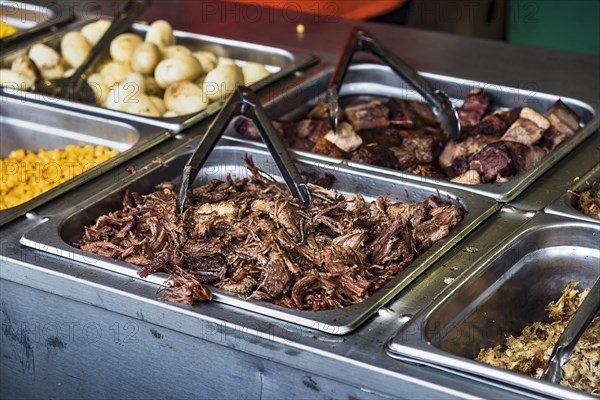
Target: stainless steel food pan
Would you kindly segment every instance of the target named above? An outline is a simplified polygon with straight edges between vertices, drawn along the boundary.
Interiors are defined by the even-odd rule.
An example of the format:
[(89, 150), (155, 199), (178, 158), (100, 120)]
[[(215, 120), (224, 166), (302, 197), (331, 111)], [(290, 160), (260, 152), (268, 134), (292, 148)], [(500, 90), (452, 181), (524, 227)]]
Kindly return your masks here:
[[(449, 95), (456, 106), (460, 106), (470, 90), (476, 87), (484, 88), (492, 97), (494, 109), (500, 109), (527, 106), (541, 111), (546, 109), (559, 98), (581, 117), (582, 127), (579, 132), (556, 149), (533, 168), (508, 182), (499, 184), (469, 185), (459, 184), (443, 180), (423, 177), (405, 172), (349, 161), (349, 165), (367, 170), (381, 172), (399, 177), (431, 183), (441, 186), (459, 188), (489, 196), (501, 202), (507, 202), (513, 199), (529, 185), (576, 146), (596, 131), (600, 125), (600, 119), (596, 117), (597, 113), (591, 106), (578, 100), (532, 91), (428, 73), (420, 74), (436, 88), (441, 89)], [(422, 97), (388, 67), (379, 64), (359, 63), (351, 66), (345, 78), (340, 95), (344, 98), (368, 97), (372, 98), (389, 97), (418, 100)], [(318, 100), (323, 98), (332, 72), (331, 68), (323, 68), (320, 73), (312, 75), (297, 87), (272, 98), (266, 105), (268, 114), (272, 119), (283, 120), (300, 120)], [(340, 162), (340, 159), (302, 151), (294, 151), (294, 153), (320, 160), (326, 160), (330, 162)], [(239, 135), (232, 128), (227, 137), (248, 143), (252, 141)]]
[[(32, 150), (64, 148), (67, 144), (82, 145), (102, 145), (119, 151), (118, 155), (20, 205), (0, 211), (0, 226), (47, 202), (105, 172), (151, 147), (167, 139), (171, 136), (165, 129), (121, 120), (110, 120), (97, 116), (87, 115), (28, 102), (18, 99), (0, 96), (0, 157), (4, 158), (14, 149), (28, 149)], [(5, 163), (0, 178), (5, 179), (11, 174), (40, 174), (39, 179), (50, 178), (55, 171), (49, 165), (46, 175), (43, 166), (33, 171), (24, 171), (21, 165)]]
[[(520, 374), (490, 366), (473, 360), (480, 349), (503, 344), (508, 335), (518, 335), (527, 324), (537, 321), (549, 321), (544, 309), (549, 302), (558, 299), (569, 281), (578, 281), (580, 288), (591, 286), (600, 275), (600, 226), (548, 214), (539, 214), (526, 224), (513, 236), (479, 259), (473, 267), (444, 291), (439, 298), (409, 321), (388, 344), (389, 355), (403, 360), (431, 365), (460, 374), (494, 381), (528, 390), (532, 390), (549, 397), (566, 398), (583, 397), (582, 393)], [(491, 244), (500, 238), (489, 237)]]
[(545, 212), (552, 214), (561, 215), (586, 221), (594, 223), (600, 223), (600, 219), (595, 218), (584, 214), (578, 210), (578, 194), (588, 189), (593, 183), (600, 181), (600, 163), (586, 174), (578, 179), (567, 191), (545, 208)]
[[(291, 52), (283, 49), (262, 45), (179, 31), (174, 31), (177, 43), (185, 46), (193, 51), (208, 50), (218, 55), (233, 58), (240, 65), (247, 61), (261, 62), (272, 74), (250, 86), (256, 91), (262, 89), (289, 74), (318, 62), (318, 58), (306, 52), (295, 51)], [(112, 110), (98, 106), (60, 99), (13, 88), (5, 87), (0, 89), (3, 94), (25, 98), (34, 101), (53, 104), (65, 108), (75, 109), (87, 112), (95, 112), (111, 117), (116, 117), (158, 126), (168, 129), (173, 133), (177, 133), (217, 112), (221, 108), (222, 102), (214, 103), (198, 113), (169, 118), (162, 118), (148, 117)], [(78, 23), (66, 30), (58, 32), (39, 41), (59, 50), (61, 38), (70, 30), (78, 30), (89, 21)], [(0, 57), (0, 67), (8, 67), (15, 58), (26, 53), (30, 45), (7, 52)], [(149, 25), (134, 24), (130, 31), (144, 37), (148, 29)]]
[[(378, 195), (390, 194), (391, 199), (403, 201), (418, 201), (430, 195), (438, 195), (461, 204), (468, 212), (463, 221), (443, 240), (437, 243), (419, 257), (405, 270), (371, 297), (359, 304), (337, 310), (316, 312), (291, 310), (265, 302), (255, 301), (245, 301), (234, 295), (215, 289), (215, 300), (266, 315), (334, 334), (344, 334), (356, 328), (430, 266), (433, 262), (498, 209), (497, 203), (484, 197), (458, 190), (438, 190), (429, 185), (416, 182), (402, 182), (392, 178), (372, 174), (342, 166), (325, 167), (317, 165), (314, 161), (300, 157), (297, 163), (300, 170), (315, 174), (327, 172), (335, 174), (334, 189), (349, 193), (361, 193), (369, 200)], [(156, 184), (165, 181), (177, 181), (190, 154), (189, 148), (164, 158), (168, 167), (153, 166), (132, 176), (92, 198), (87, 202), (52, 218), (24, 235), (20, 243), (28, 246), (87, 264), (137, 278), (137, 269), (133, 265), (81, 251), (68, 245), (73, 241), (80, 238), (86, 225), (92, 224), (97, 217), (122, 207), (122, 197), (125, 190), (147, 193), (153, 191)], [(280, 177), (274, 162), (269, 153), (260, 149), (249, 149), (238, 146), (217, 146), (194, 184), (200, 184), (210, 179), (225, 179), (227, 174), (237, 177), (247, 176), (248, 172), (241, 160), (245, 154), (251, 154), (256, 164), (273, 176)], [(163, 283), (167, 277), (163, 274), (157, 274), (146, 279), (158, 285)]]
[(63, 8), (60, 4), (56, 3), (36, 4), (32, 3), (8, 0), (0, 0), (0, 20), (19, 29), (16, 33), (0, 39), (0, 44), (4, 49), (8, 46), (46, 31), (59, 24), (65, 23), (73, 18)]

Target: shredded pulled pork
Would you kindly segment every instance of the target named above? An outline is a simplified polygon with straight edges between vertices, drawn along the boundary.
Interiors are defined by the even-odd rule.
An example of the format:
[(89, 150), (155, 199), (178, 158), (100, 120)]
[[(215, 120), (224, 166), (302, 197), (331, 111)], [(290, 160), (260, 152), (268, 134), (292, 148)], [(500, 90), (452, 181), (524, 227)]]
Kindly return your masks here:
[(579, 197), (578, 206), (580, 211), (586, 215), (596, 218), (600, 219), (600, 184), (596, 183), (597, 184), (591, 186), (590, 189), (583, 192), (577, 197)]
[[(481, 349), (475, 360), (535, 377), (540, 379), (555, 344), (577, 309), (589, 292), (589, 288), (581, 292), (576, 289), (577, 282), (569, 282), (558, 301), (550, 303), (546, 309), (553, 323), (535, 322), (526, 326), (518, 337), (509, 336), (504, 346), (499, 345), (493, 348)], [(562, 367), (563, 375), (561, 385), (600, 396), (600, 315), (597, 315), (579, 341), (568, 362)]]
[(418, 203), (393, 203), (385, 196), (368, 203), (361, 195), (344, 195), (315, 184), (309, 184), (313, 204), (308, 208), (290, 196), (287, 188), (257, 168), (248, 156), (246, 162), (251, 174), (250, 178), (217, 180), (192, 189), (184, 213), (180, 216), (176, 211), (177, 188), (171, 183), (160, 184), (155, 192), (145, 195), (125, 193), (122, 209), (99, 217), (94, 225), (86, 226), (84, 236), (72, 245), (81, 249), (140, 266), (139, 275), (144, 277), (157, 272), (165, 272), (173, 278), (161, 295), (168, 300), (191, 303), (212, 298), (206, 285), (212, 285), (245, 298), (263, 300), (294, 309), (309, 310), (337, 309), (363, 301), (411, 263), (413, 259), (450, 232), (463, 218), (464, 210), (450, 202), (445, 203), (432, 196)]

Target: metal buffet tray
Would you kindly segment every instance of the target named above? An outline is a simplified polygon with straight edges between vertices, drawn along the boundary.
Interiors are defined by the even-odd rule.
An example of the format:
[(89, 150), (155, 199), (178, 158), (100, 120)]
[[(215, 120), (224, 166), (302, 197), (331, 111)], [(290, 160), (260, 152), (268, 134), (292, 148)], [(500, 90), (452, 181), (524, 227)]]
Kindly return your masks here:
[[(20, 205), (0, 211), (0, 226), (20, 216), (103, 173), (172, 136), (162, 128), (117, 119), (111, 120), (97, 116), (80, 114), (72, 111), (56, 109), (45, 105), (32, 103), (19, 99), (0, 96), (0, 157), (5, 158), (14, 149), (28, 149), (32, 150), (64, 148), (67, 144), (82, 145), (102, 145), (120, 151), (118, 155), (59, 185)], [(21, 170), (19, 166), (12, 167), (6, 166), (0, 174), (19, 173), (32, 173)], [(43, 166), (40, 170), (43, 174)]]
[(600, 223), (600, 219), (594, 218), (584, 214), (577, 209), (578, 201), (575, 193), (578, 194), (588, 189), (591, 185), (600, 180), (600, 164), (597, 164), (596, 166), (569, 188), (569, 190), (563, 194), (557, 199), (547, 206), (544, 211), (551, 214), (555, 214), (578, 219), (594, 223)]
[[(300, 170), (315, 174), (334, 173), (336, 179), (333, 187), (339, 191), (362, 193), (367, 200), (379, 195), (391, 194), (390, 199), (404, 201), (418, 201), (430, 195), (438, 195), (445, 199), (449, 198), (463, 206), (468, 212), (463, 221), (443, 240), (437, 243), (421, 255), (405, 270), (371, 297), (359, 304), (337, 310), (316, 312), (292, 310), (266, 302), (254, 301), (245, 301), (235, 295), (216, 289), (212, 289), (217, 301), (333, 334), (345, 334), (356, 328), (430, 266), (442, 255), (499, 208), (498, 204), (490, 199), (471, 193), (458, 190), (439, 190), (426, 184), (415, 182), (400, 182), (396, 179), (340, 166), (324, 168), (303, 157), (299, 157), (297, 164)], [(22, 237), (21, 243), (30, 247), (139, 279), (136, 267), (131, 264), (107, 258), (79, 250), (68, 244), (80, 238), (86, 225), (93, 224), (97, 217), (122, 207), (122, 197), (126, 189), (142, 193), (152, 192), (155, 185), (163, 181), (178, 180), (191, 152), (190, 148), (183, 148), (164, 157), (167, 167), (152, 166), (131, 176), (80, 205), (75, 209), (68, 210), (39, 225)], [(237, 178), (247, 176), (248, 172), (241, 158), (246, 154), (252, 155), (255, 163), (268, 173), (280, 178), (279, 171), (269, 153), (261, 149), (219, 145), (215, 149), (194, 184), (198, 185), (211, 179), (224, 179), (228, 173)], [(160, 286), (168, 277), (164, 274), (155, 274), (146, 279)]]
[[(204, 50), (213, 52), (218, 56), (225, 56), (235, 59), (240, 65), (247, 61), (261, 62), (272, 74), (250, 86), (254, 91), (258, 91), (272, 84), (278, 80), (297, 71), (317, 63), (319, 59), (313, 55), (296, 51), (292, 52), (283, 49), (262, 45), (204, 35), (185, 32), (175, 30), (176, 44), (188, 47), (193, 51)], [(168, 129), (174, 133), (178, 133), (190, 126), (214, 114), (220, 109), (223, 101), (215, 102), (198, 113), (169, 118), (160, 118), (143, 116), (112, 110), (99, 106), (75, 102), (26, 91), (18, 90), (14, 88), (0, 87), (0, 93), (23, 98), (34, 101), (53, 104), (61, 107), (102, 114), (112, 118), (117, 117), (162, 127)], [(81, 29), (88, 21), (78, 23), (73, 27), (53, 34), (39, 41), (56, 49), (60, 48), (60, 40), (68, 31)], [(30, 45), (4, 53), (0, 59), (0, 67), (8, 67), (16, 57), (27, 53)], [(130, 32), (137, 33), (143, 37), (149, 29), (149, 25), (139, 24), (134, 24)]]
[[(402, 178), (417, 180), (447, 187), (463, 189), (491, 197), (501, 202), (507, 202), (513, 199), (528, 186), (575, 147), (597, 130), (600, 125), (600, 120), (591, 106), (578, 100), (561, 97), (562, 101), (574, 110), (581, 118), (583, 125), (579, 132), (556, 149), (533, 168), (508, 182), (500, 184), (466, 185), (412, 174), (396, 170), (349, 161), (347, 165), (371, 171), (376, 171)], [(496, 109), (526, 106), (539, 110), (546, 110), (559, 96), (469, 80), (428, 73), (420, 73), (424, 78), (432, 84), (434, 88), (443, 90), (451, 99), (455, 106), (459, 106), (471, 89), (478, 87), (484, 88), (493, 98), (492, 106)], [(423, 101), (419, 94), (388, 67), (380, 64), (360, 63), (351, 66), (345, 78), (340, 95), (342, 104), (345, 97), (392, 97)], [(332, 72), (331, 68), (323, 68), (320, 72), (310, 76), (295, 88), (274, 96), (264, 107), (273, 120), (300, 120), (318, 100), (323, 99)], [(304, 151), (291, 150), (293, 153), (332, 163), (339, 163), (341, 159)], [(232, 129), (226, 136), (231, 139), (261, 145), (263, 144), (243, 137)]]
[(0, 20), (13, 26), (20, 30), (13, 34), (0, 39), (0, 45), (2, 48), (32, 37), (54, 27), (68, 22), (72, 20), (73, 16), (65, 11), (60, 4), (56, 3), (48, 4), (37, 4), (15, 1), (0, 0)]
[(527, 324), (537, 321), (548, 321), (547, 313), (543, 311), (549, 302), (558, 299), (569, 281), (579, 281), (579, 288), (590, 287), (600, 275), (600, 225), (547, 214), (539, 214), (526, 224), (513, 236), (479, 259), (473, 267), (445, 290), (438, 299), (419, 312), (400, 329), (398, 333), (388, 344), (388, 351), (391, 356), (404, 361), (429, 365), (463, 375), (501, 382), (506, 385), (537, 392), (549, 397), (565, 398), (584, 397), (584, 393), (472, 360), (481, 349), (503, 344), (507, 335), (518, 335)]

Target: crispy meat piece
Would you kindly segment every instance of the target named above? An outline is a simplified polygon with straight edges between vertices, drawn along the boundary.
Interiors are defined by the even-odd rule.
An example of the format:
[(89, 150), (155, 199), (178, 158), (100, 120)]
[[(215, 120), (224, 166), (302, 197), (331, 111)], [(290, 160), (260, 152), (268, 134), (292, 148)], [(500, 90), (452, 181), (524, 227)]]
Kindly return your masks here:
[(355, 130), (372, 129), (370, 128), (384, 127), (389, 125), (389, 109), (378, 100), (373, 100), (368, 102), (363, 102), (346, 107), (345, 112), (348, 121), (351, 123)]
[(502, 137), (502, 140), (512, 141), (522, 143), (528, 145), (533, 145), (541, 139), (544, 133), (550, 126), (550, 122), (543, 116), (532, 109), (525, 106), (521, 111), (519, 117), (515, 123), (513, 123)]
[(418, 164), (433, 162), (440, 152), (443, 143), (439, 137), (432, 135), (426, 135), (418, 133), (407, 133), (404, 135), (401, 147), (395, 147), (391, 149), (398, 160), (401, 169)]
[(450, 180), (452, 181), (452, 182), (471, 185), (477, 185), (483, 183), (481, 180), (479, 172), (478, 172), (474, 170), (466, 170), (461, 174)]
[[(329, 106), (328, 103), (323, 100), (321, 100), (308, 112), (307, 117), (311, 119), (323, 120), (328, 118), (328, 110)], [(344, 112), (340, 106), (338, 113), (338, 119), (341, 120), (344, 118)]]
[(350, 158), (354, 161), (371, 165), (375, 165), (387, 168), (395, 169), (399, 169), (399, 163), (392, 151), (386, 147), (371, 143), (372, 144), (363, 145), (358, 149), (352, 153)]
[(504, 141), (509, 150), (511, 158), (513, 159), (517, 168), (517, 172), (527, 171), (540, 161), (547, 154), (546, 150), (536, 145), (530, 146), (521, 143), (508, 141)]
[(375, 143), (382, 146), (389, 147), (400, 146), (402, 142), (404, 133), (405, 132), (394, 126), (388, 126), (388, 127), (369, 129), (358, 132), (362, 139), (365, 144)]
[(555, 148), (564, 141), (574, 135), (579, 129), (579, 124), (580, 120), (579, 116), (575, 113), (565, 104), (559, 99), (548, 110), (545, 115), (548, 119), (550, 123), (550, 128), (544, 135), (542, 141), (545, 147), (551, 150)]
[(322, 137), (313, 145), (312, 151), (319, 154), (323, 154), (328, 156), (340, 158), (346, 158), (347, 156), (346, 152), (330, 141), (326, 137)]
[(474, 135), (456, 141), (452, 140), (447, 142), (438, 158), (439, 163), (442, 168), (452, 167), (455, 162), (459, 159), (464, 159), (470, 155), (479, 152), (487, 145), (498, 140), (492, 136), (482, 135)]
[(432, 127), (439, 127), (439, 123), (436, 116), (433, 111), (431, 107), (427, 104), (422, 102), (416, 101), (410, 101), (409, 104), (410, 108), (414, 113), (421, 125)]
[(457, 112), (461, 126), (461, 130), (465, 131), (469, 131), (475, 127), (480, 121), (483, 116), (486, 112), (491, 102), (491, 98), (481, 87), (471, 90), (468, 96), (464, 99), (463, 104), (457, 111)]
[(362, 145), (363, 142), (361, 137), (357, 134), (352, 126), (346, 122), (339, 122), (336, 132), (330, 131), (324, 136), (324, 138), (334, 144), (345, 152), (351, 152), (355, 150)]
[[(308, 208), (289, 195), (287, 188), (262, 171), (247, 157), (246, 162), (252, 176), (242, 179), (215, 180), (191, 190), (183, 215), (176, 212), (177, 189), (171, 184), (160, 185), (161, 190), (145, 195), (125, 193), (122, 209), (98, 218), (96, 223), (85, 228), (84, 236), (72, 244), (87, 251), (136, 264), (141, 277), (162, 271), (172, 278), (161, 291), (160, 296), (167, 300), (190, 303), (211, 298), (210, 290), (204, 286), (209, 284), (245, 298), (271, 302), (282, 306), (304, 310), (328, 310), (360, 303), (384, 285), (427, 248), (429, 242), (415, 245), (412, 238), (420, 235), (415, 228), (430, 219), (436, 223), (454, 225), (453, 221), (442, 220), (436, 209), (448, 209), (449, 216), (462, 211), (453, 204), (445, 204), (431, 197), (419, 203), (393, 203), (385, 196), (368, 203), (361, 195), (344, 195), (310, 183), (312, 206)], [(432, 241), (450, 230), (452, 226), (429, 230)]]
[(503, 135), (506, 131), (518, 118), (522, 108), (514, 108), (507, 110), (494, 112), (484, 117), (475, 127), (474, 132), (486, 135), (494, 135), (498, 136)]
[(515, 171), (515, 165), (510, 155), (510, 151), (504, 142), (500, 141), (489, 144), (486, 146), (479, 152), (470, 157), (469, 165), (471, 170), (477, 171), (480, 175), (484, 183), (492, 182), (496, 180), (497, 176), (500, 175), (505, 177), (514, 175)]
[(390, 110), (390, 123), (395, 126), (405, 129), (410, 129), (415, 127), (417, 118), (414, 110), (410, 106), (409, 102), (405, 100), (399, 99), (390, 99), (386, 104)]
[(583, 213), (588, 216), (600, 219), (600, 184), (596, 182), (596, 183), (590, 186), (589, 188), (578, 195), (578, 209)]

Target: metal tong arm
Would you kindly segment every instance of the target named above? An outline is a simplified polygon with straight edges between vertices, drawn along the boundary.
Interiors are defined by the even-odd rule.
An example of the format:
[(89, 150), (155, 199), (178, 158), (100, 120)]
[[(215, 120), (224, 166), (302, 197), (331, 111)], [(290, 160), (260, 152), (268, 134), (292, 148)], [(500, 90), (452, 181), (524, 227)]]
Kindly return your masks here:
[(72, 84), (71, 88), (76, 93), (84, 80), (79, 77), (85, 77), (89, 72), (97, 64), (100, 59), (106, 55), (111, 43), (115, 36), (125, 32), (139, 15), (149, 7), (151, 0), (126, 0), (119, 8), (117, 14), (108, 29), (93, 48), (83, 63), (76, 69), (72, 75)]
[(187, 191), (203, 166), (233, 117), (240, 116), (251, 119), (256, 126), (274, 159), (293, 197), (300, 199), (307, 206), (310, 202), (310, 195), (307, 185), (303, 182), (300, 174), (280, 138), (253, 91), (247, 87), (240, 86), (229, 98), (211, 125), (185, 166), (179, 193), (177, 206), (180, 213), (183, 213), (183, 209), (187, 196)]
[(559, 338), (555, 345), (543, 374), (543, 379), (558, 383), (562, 376), (562, 371), (561, 367), (567, 362), (575, 347), (578, 341), (600, 309), (600, 279), (599, 277), (584, 300)]
[[(337, 128), (337, 108), (339, 92), (352, 59), (355, 52), (360, 51), (370, 52), (389, 65), (392, 70), (404, 79), (433, 107), (445, 133), (451, 137), (457, 137), (460, 132), (460, 125), (456, 111), (447, 95), (443, 92), (435, 89), (411, 67), (365, 30), (361, 28), (354, 28), (350, 33), (343, 51), (339, 57), (329, 83), (326, 101), (330, 104), (329, 117), (332, 127)], [(455, 126), (447, 126), (439, 116), (446, 112)]]

